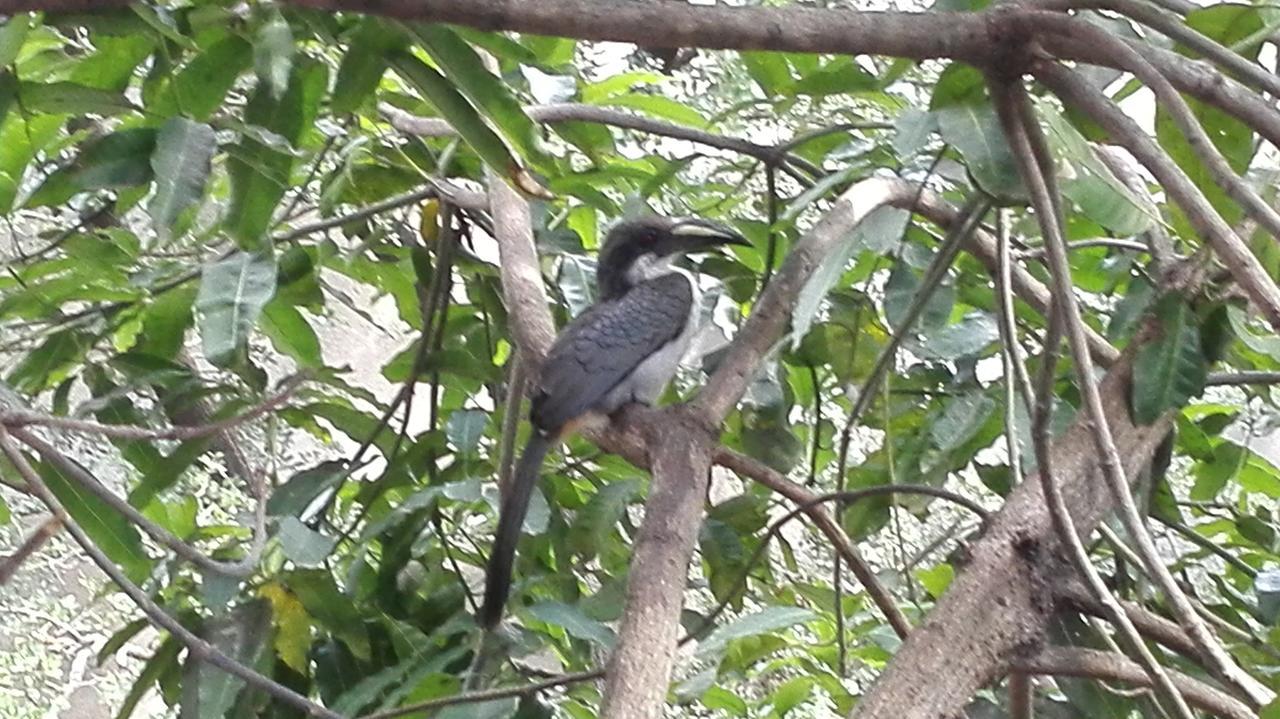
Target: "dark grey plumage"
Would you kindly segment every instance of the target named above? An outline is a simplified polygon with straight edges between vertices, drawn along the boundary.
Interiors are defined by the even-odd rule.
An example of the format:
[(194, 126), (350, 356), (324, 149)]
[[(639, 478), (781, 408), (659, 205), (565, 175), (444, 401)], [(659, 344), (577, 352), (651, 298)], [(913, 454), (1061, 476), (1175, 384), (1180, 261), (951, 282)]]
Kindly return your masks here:
[(672, 376), (695, 330), (696, 287), (691, 276), (670, 266), (676, 256), (725, 244), (747, 244), (739, 234), (702, 220), (651, 216), (621, 222), (611, 230), (600, 253), (597, 271), (598, 302), (564, 328), (557, 337), (533, 385), (531, 419), (534, 429), (501, 502), (499, 522), (487, 568), (485, 598), (478, 617), (484, 627), (493, 627), (500, 621), (510, 588), (515, 549), (544, 456), (577, 419), (592, 411), (611, 413), (628, 402), (654, 403)]
[[(693, 294), (688, 279), (678, 274), (668, 274), (639, 284), (618, 298), (595, 305), (566, 326), (549, 352), (540, 381), (534, 393), (531, 414), (532, 424), (545, 431), (551, 431), (592, 410), (612, 413), (618, 406), (597, 406), (600, 402), (645, 359), (677, 338), (685, 328), (692, 308)], [(622, 401), (633, 401), (642, 398), (626, 397)]]

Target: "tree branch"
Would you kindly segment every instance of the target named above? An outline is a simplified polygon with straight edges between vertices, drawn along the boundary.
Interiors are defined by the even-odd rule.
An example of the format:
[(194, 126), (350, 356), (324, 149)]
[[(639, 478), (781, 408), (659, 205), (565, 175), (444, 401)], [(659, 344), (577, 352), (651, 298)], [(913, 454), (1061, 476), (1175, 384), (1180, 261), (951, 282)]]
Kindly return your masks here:
[(683, 405), (661, 410), (662, 421), (652, 428), (647, 442), (653, 456), (650, 490), (645, 506), (644, 519), (637, 534), (628, 575), (626, 602), (617, 642), (609, 661), (600, 716), (605, 719), (658, 716), (665, 703), (673, 664), (687, 574), (702, 517), (703, 502), (710, 475), (711, 450), (719, 429)]
[[(1034, 115), (1019, 80), (995, 81), (988, 83), (999, 119), (1040, 224), (1051, 272), (1054, 307), (1035, 402), (1033, 437), (1041, 484), (1057, 538), (1067, 548), (1067, 556), (1096, 600), (1107, 610), (1107, 615), (1140, 658), (1142, 668), (1157, 689), (1163, 707), (1184, 719), (1192, 719), (1192, 712), (1167, 673), (1148, 648), (1091, 561), (1082, 539), (1088, 535), (1078, 532), (1054, 471), (1049, 428), (1053, 398), (1053, 379), (1060, 340), (1058, 329), (1065, 327), (1074, 358), (1077, 351), (1083, 353), (1090, 370), (1076, 367), (1080, 383), (1089, 383), (1094, 397), (1098, 389), (1092, 385), (1092, 363), (1084, 346), (1083, 331), (1069, 273), (1061, 222), (1063, 218), (1052, 162), (1046, 145), (1037, 141)], [(1100, 456), (1098, 460), (1104, 471), (1116, 476), (1121, 460), (1112, 443), (1106, 414), (1090, 405), (1086, 425)], [(1122, 501), (1121, 496), (1113, 491), (1112, 501)]]
[[(523, 109), (533, 121), (551, 124), (563, 122), (586, 122), (607, 125), (690, 142), (754, 157), (769, 166), (791, 163), (812, 175), (821, 173), (821, 169), (789, 152), (799, 142), (794, 140), (775, 146), (763, 145), (744, 139), (715, 133), (607, 107), (582, 103), (557, 103), (542, 105), (532, 105)], [(393, 126), (402, 132), (423, 137), (443, 137), (457, 135), (456, 129), (443, 119), (431, 117), (418, 117), (386, 103), (378, 107)], [(855, 129), (892, 129), (892, 124), (880, 122), (842, 123), (834, 131), (845, 131)], [(802, 141), (809, 138), (796, 138)]]
[(245, 666), (189, 630), (157, 604), (139, 587), (130, 580), (94, 543), (80, 526), (67, 513), (63, 506), (13, 443), (8, 431), (0, 424), (0, 449), (13, 464), (26, 482), (34, 495), (44, 503), (91, 559), (139, 608), (153, 625), (168, 632), (187, 648), (189, 657), (208, 663), (238, 678), (278, 700), (301, 711), (306, 715), (323, 719), (346, 719), (340, 715)]
[(26, 429), (15, 427), (8, 429), (10, 435), (30, 447), (63, 476), (87, 490), (127, 520), (140, 528), (160, 544), (168, 548), (180, 558), (193, 564), (201, 570), (231, 577), (246, 577), (255, 570), (266, 540), (265, 513), (260, 509), (265, 499), (260, 496), (256, 497), (255, 524), (251, 545), (245, 557), (235, 562), (223, 562), (210, 558), (146, 516), (126, 501), (116, 495), (81, 465)]
[(289, 4), (328, 10), (343, 10), (415, 20), (450, 23), (490, 31), (502, 30), (588, 40), (624, 42), (659, 48), (694, 47), (712, 49), (765, 50), (818, 53), (888, 55), (920, 59), (946, 57), (977, 62), (990, 57), (1003, 39), (997, 36), (986, 17), (972, 13), (851, 12), (803, 7), (772, 8), (613, 0), (357, 0), (288, 0)]
[[(1016, 662), (1016, 668), (1024, 673), (1118, 681), (1142, 687), (1152, 687), (1151, 680), (1137, 664), (1117, 654), (1097, 650), (1078, 648), (1051, 647)], [(1179, 672), (1171, 672), (1171, 677), (1178, 691), (1194, 707), (1228, 719), (1257, 719), (1257, 715), (1246, 705), (1222, 691)]]
[(831, 543), (833, 548), (848, 565), (853, 573), (899, 637), (904, 639), (910, 631), (910, 625), (891, 594), (882, 584), (855, 544), (844, 531), (839, 522), (827, 508), (814, 502), (819, 496), (803, 486), (789, 480), (763, 463), (726, 447), (720, 446), (713, 451), (713, 462), (739, 475), (760, 483), (798, 505), (807, 507), (805, 513)]
[(1075, 106), (1099, 124), (1116, 143), (1126, 148), (1160, 183), (1168, 194), (1183, 210), (1191, 224), (1210, 246), (1237, 282), (1259, 308), (1273, 328), (1280, 330), (1280, 290), (1247, 246), (1189, 179), (1142, 130), (1102, 93), (1091, 88), (1073, 72), (1055, 63), (1038, 63), (1033, 70), (1033, 75), (1067, 103)]
[[(1094, 381), (1093, 364), (1087, 348), (1083, 330), (1084, 324), (1074, 297), (1069, 264), (1057, 212), (1046, 212), (1056, 190), (1047, 184), (1053, 168), (1041, 161), (1038, 169), (1031, 160), (1032, 153), (1047, 154), (1047, 146), (1039, 132), (1029, 101), (1020, 85), (1006, 85), (1008, 107), (1002, 113), (1002, 120), (1025, 182), (1031, 187), (1035, 207), (1047, 248), (1056, 308), (1060, 309), (1086, 416), (1090, 422), (1102, 473), (1120, 517), (1146, 567), (1164, 593), (1174, 614), (1202, 653), (1215, 676), (1247, 697), (1252, 705), (1263, 706), (1275, 696), (1270, 690), (1241, 670), (1199, 618), (1158, 554), (1134, 501), (1124, 467), (1124, 461), (1108, 427), (1109, 420), (1102, 398)], [(1168, 681), (1153, 670), (1153, 679), (1161, 683)], [(1127, 621), (1122, 612), (1116, 611), (1113, 619)], [(998, 111), (1007, 103), (997, 101)], [(1022, 118), (1010, 117), (1010, 113), (1020, 113)], [(1149, 671), (1153, 661), (1143, 663)], [(1170, 691), (1171, 699), (1176, 697), (1176, 691)]]
[(61, 525), (60, 520), (55, 516), (46, 519), (31, 533), (15, 551), (4, 557), (0, 557), (0, 587), (5, 586), (25, 561), (47, 543), (57, 532)]

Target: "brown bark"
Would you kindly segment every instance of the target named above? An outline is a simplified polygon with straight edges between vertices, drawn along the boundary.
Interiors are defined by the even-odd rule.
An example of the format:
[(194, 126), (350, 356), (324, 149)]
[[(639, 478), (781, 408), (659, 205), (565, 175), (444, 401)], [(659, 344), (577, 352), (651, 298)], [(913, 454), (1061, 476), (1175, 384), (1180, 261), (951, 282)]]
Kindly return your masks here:
[[(969, 562), (923, 624), (915, 630), (852, 716), (863, 719), (920, 719), (957, 716), (976, 691), (1005, 675), (1017, 657), (1033, 655), (1043, 644), (1046, 622), (1053, 616), (1056, 585), (1069, 571), (1050, 522), (1039, 481), (1030, 477), (1014, 491), (981, 540), (975, 544)], [(1090, 532), (1112, 508), (1111, 494), (1095, 478), (1098, 471), (1097, 455), (1089, 423), (1079, 418), (1053, 443), (1053, 466), (1066, 503), (1081, 533)], [(1132, 475), (1143, 467), (1170, 427), (1167, 419), (1148, 426), (1135, 426), (1128, 412), (1133, 355), (1127, 353), (1109, 370), (1100, 387), (1113, 436), (1126, 461), (1125, 471)]]
[(674, 661), (687, 575), (701, 520), (716, 431), (682, 407), (664, 409), (661, 423), (654, 431), (649, 443), (653, 450), (652, 479), (643, 522), (637, 537), (627, 585), (626, 607), (617, 642), (607, 668), (601, 716), (607, 719), (640, 719), (656, 715), (664, 704)]

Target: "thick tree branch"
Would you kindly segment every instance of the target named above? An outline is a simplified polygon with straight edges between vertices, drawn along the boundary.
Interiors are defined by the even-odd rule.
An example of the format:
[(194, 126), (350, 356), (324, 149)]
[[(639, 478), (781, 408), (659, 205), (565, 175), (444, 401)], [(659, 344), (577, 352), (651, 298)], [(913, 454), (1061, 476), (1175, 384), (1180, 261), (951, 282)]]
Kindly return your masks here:
[[(1077, 366), (1079, 381), (1091, 385), (1084, 390), (1093, 392), (1091, 402), (1098, 392), (1092, 384), (1092, 360), (1084, 350), (1083, 329), (1069, 277), (1062, 227), (1063, 216), (1052, 161), (1046, 146), (1037, 140), (1034, 115), (1019, 79), (1007, 82), (995, 81), (988, 84), (1005, 134), (1029, 194), (1045, 243), (1053, 281), (1054, 311), (1040, 372), (1035, 403), (1033, 437), (1041, 484), (1056, 535), (1093, 597), (1106, 609), (1107, 615), (1139, 658), (1144, 672), (1149, 676), (1165, 709), (1184, 719), (1192, 719), (1192, 712), (1170, 677), (1146, 645), (1093, 564), (1082, 542), (1085, 537), (1076, 527), (1054, 471), (1049, 424), (1052, 411), (1054, 377), (1060, 339), (1058, 329), (1065, 326), (1074, 358), (1079, 351), (1089, 365), (1088, 371)], [(1099, 454), (1099, 465), (1113, 478), (1119, 474), (1120, 457), (1113, 446), (1105, 412), (1091, 405), (1087, 423)], [(1120, 502), (1124, 499), (1113, 491), (1113, 500)]]
[(291, 4), (327, 10), (342, 10), (424, 21), (451, 23), (491, 31), (503, 30), (588, 40), (626, 42), (650, 47), (761, 50), (822, 53), (888, 55), (920, 59), (947, 57), (978, 62), (991, 56), (1002, 40), (986, 17), (971, 13), (852, 12), (804, 7), (773, 8), (615, 0), (349, 0), (287, 0)]
[(549, 308), (550, 304), (541, 273), (541, 266), (534, 241), (529, 204), (502, 180), (491, 173), (489, 183), (490, 208), (494, 223), (494, 232), (499, 246), (500, 270), (504, 301), (512, 320), (510, 329), (524, 358), (523, 371), (530, 377), (536, 377), (542, 361), (554, 340), (556, 331)]
[(609, 661), (600, 716), (606, 719), (659, 716), (664, 705), (673, 665), (689, 562), (696, 543), (710, 471), (711, 452), (718, 430), (681, 405), (663, 410), (663, 419), (647, 442), (653, 456), (652, 479), (643, 522), (636, 537), (628, 578), (626, 603), (617, 642)]
[[(918, 626), (853, 714), (860, 719), (901, 719), (904, 707), (911, 707), (910, 718), (954, 716), (978, 689), (1006, 674), (1013, 656), (1044, 642), (1044, 629), (1053, 617), (1053, 586), (1070, 572), (1046, 508), (1042, 487), (1039, 481), (1027, 481), (1013, 490), (1005, 504), (971, 552), (971, 559), (922, 625)], [(1056, 439), (1051, 450), (1055, 476), (1079, 533), (1090, 532), (1111, 509), (1111, 495), (1093, 481), (1098, 464), (1088, 421), (1081, 417)], [(1099, 383), (1116, 445), (1124, 447), (1126, 470), (1136, 474), (1168, 433), (1167, 419), (1148, 426), (1136, 426), (1130, 419), (1127, 399), (1132, 369), (1132, 354), (1141, 343), (1136, 341)]]

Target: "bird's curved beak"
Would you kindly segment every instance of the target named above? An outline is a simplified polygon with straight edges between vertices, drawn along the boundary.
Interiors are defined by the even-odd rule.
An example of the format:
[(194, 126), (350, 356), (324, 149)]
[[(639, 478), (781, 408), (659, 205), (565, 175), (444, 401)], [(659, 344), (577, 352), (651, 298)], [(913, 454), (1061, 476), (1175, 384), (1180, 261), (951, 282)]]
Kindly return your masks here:
[(751, 246), (749, 241), (742, 235), (734, 230), (723, 225), (696, 218), (689, 218), (676, 221), (670, 228), (671, 235), (686, 241), (696, 250), (713, 248), (726, 245)]

